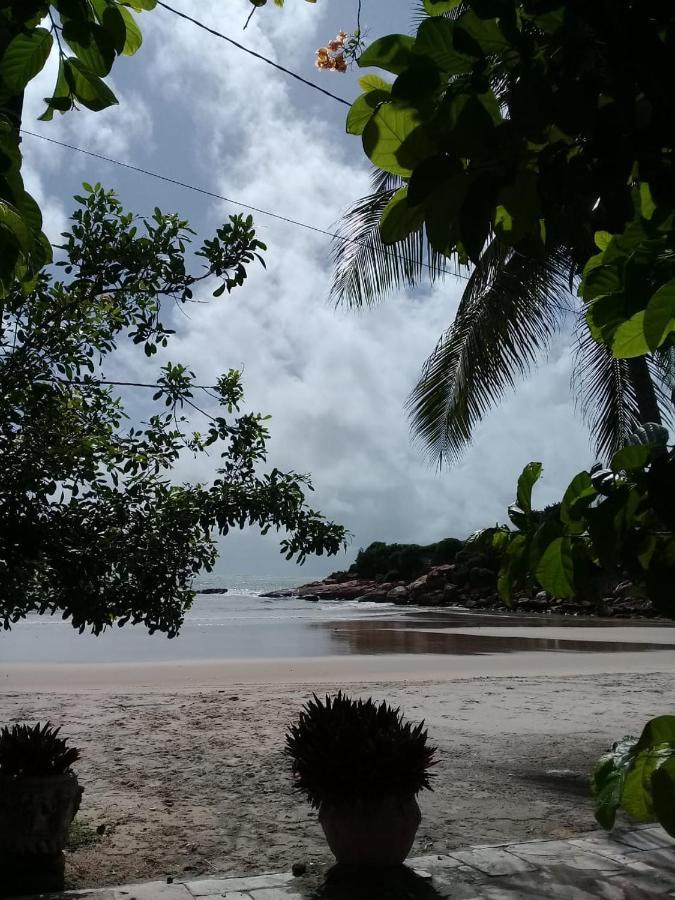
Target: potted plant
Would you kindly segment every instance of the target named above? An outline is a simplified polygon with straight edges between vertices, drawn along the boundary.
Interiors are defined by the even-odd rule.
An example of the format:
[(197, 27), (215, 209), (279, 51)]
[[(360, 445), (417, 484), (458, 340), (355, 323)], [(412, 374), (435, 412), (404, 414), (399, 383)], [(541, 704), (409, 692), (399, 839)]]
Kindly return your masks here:
[(69, 746), (59, 735), (60, 729), (38, 723), (34, 727), (18, 724), (0, 729), (0, 873), (0, 894), (5, 896), (64, 889), (64, 847), (70, 825), (79, 808), (82, 792), (71, 766), (79, 757), (79, 751)]
[(423, 722), (416, 725), (403, 721), (400, 710), (372, 700), (353, 699), (339, 692), (336, 696), (326, 696), (325, 703), (314, 696), (303, 709), (297, 722), (289, 728), (286, 738), (286, 752), (291, 758), (295, 786), (319, 812), (319, 819), (331, 850), (340, 864), (353, 865), (388, 866), (401, 865), (411, 849), (421, 816), (416, 797), (421, 789), (431, 789), (429, 768), (434, 764), (435, 748), (429, 746)]

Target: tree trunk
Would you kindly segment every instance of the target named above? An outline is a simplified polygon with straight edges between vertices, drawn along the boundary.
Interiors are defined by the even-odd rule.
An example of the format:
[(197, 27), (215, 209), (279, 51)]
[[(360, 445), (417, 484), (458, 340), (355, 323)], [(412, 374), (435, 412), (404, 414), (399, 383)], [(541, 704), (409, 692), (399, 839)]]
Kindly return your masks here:
[(663, 424), (660, 412), (656, 393), (646, 356), (642, 356), (627, 360), (629, 373), (634, 390), (639, 412), (640, 419), (642, 424), (652, 423)]

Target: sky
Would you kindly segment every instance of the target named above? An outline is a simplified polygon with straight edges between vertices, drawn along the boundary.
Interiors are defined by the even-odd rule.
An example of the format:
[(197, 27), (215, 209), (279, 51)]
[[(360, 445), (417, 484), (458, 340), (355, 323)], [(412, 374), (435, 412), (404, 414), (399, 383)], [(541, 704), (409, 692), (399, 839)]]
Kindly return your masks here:
[[(268, 246), (267, 269), (253, 268), (245, 285), (228, 296), (192, 307), (172, 321), (178, 332), (164, 357), (188, 365), (206, 384), (231, 367), (242, 368), (248, 408), (270, 414), (269, 465), (313, 475), (312, 506), (347, 527), (353, 536), (347, 553), (335, 559), (309, 559), (301, 573), (314, 578), (351, 563), (358, 549), (376, 540), (427, 543), (505, 521), (519, 472), (530, 459), (542, 461), (545, 471), (534, 500), (542, 506), (559, 499), (572, 476), (593, 461), (587, 430), (576, 414), (570, 384), (572, 341), (569, 333), (557, 337), (538, 369), (484, 419), (459, 464), (438, 472), (411, 441), (404, 403), (427, 356), (452, 320), (463, 284), (453, 279), (390, 296), (374, 309), (358, 312), (336, 308), (328, 299), (331, 277), (330, 238), (255, 213), (256, 229)], [(82, 180), (116, 189), (127, 209), (147, 215), (156, 207), (185, 216), (203, 238), (246, 203), (327, 229), (333, 228), (348, 205), (368, 191), (370, 169), (358, 138), (345, 134), (345, 107), (163, 9), (139, 16), (145, 42), (135, 57), (118, 59), (110, 79), (120, 104), (100, 113), (72, 112), (49, 123), (36, 122), (55, 77), (55, 59), (31, 85), (24, 109), (24, 128), (202, 187), (237, 201), (226, 204), (25, 135), (23, 146), (26, 185), (42, 205), (47, 233), (53, 241), (65, 227)], [(341, 30), (354, 30), (357, 2), (287, 0), (283, 10), (269, 4), (255, 12), (246, 31), (241, 31), (251, 6), (247, 0), (174, 0), (172, 5), (346, 99), (358, 96), (358, 70), (343, 75), (314, 69), (314, 51)], [(278, 555), (278, 536), (246, 531), (221, 540), (216, 574), (296, 575), (296, 567)], [(390, 31), (412, 31), (413, 0), (362, 0), (361, 20), (367, 42)], [(125, 345), (105, 373), (129, 380), (155, 381), (162, 357), (150, 361)], [(213, 458), (183, 460), (176, 474), (180, 479), (206, 482), (213, 476)], [(125, 398), (132, 413), (141, 417), (149, 399), (136, 392)]]

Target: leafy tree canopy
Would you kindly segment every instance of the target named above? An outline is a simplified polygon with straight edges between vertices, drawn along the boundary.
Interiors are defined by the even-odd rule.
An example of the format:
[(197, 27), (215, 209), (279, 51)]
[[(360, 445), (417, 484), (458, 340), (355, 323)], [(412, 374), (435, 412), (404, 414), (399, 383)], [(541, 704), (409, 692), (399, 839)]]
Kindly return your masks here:
[[(30, 290), (15, 280), (0, 304), (0, 556), (0, 619), (6, 628), (30, 612), (59, 612), (82, 632), (88, 625), (96, 634), (111, 624), (144, 623), (149, 630), (175, 636), (193, 599), (192, 579), (200, 570), (210, 571), (216, 557), (215, 537), (248, 524), (287, 532), (280, 545), (287, 558), (303, 561), (307, 553), (336, 553), (344, 544), (345, 532), (306, 506), (305, 491), (312, 488), (307, 476), (273, 470), (262, 474), (258, 470), (265, 460), (268, 433), (263, 415), (240, 412), (243, 395), (239, 372), (230, 369), (207, 391), (196, 386), (194, 373), (182, 364), (168, 362), (159, 369), (154, 394), (138, 389), (146, 409), (144, 422), (131, 419), (105, 374), (121, 341), (151, 358), (168, 344), (174, 331), (165, 324), (166, 305), (190, 303), (197, 283), (216, 280), (215, 297), (244, 283), (250, 263), (262, 261), (263, 244), (256, 238), (251, 217), (234, 216), (195, 252), (204, 266), (200, 274), (191, 274), (185, 259), (193, 233), (185, 221), (156, 209), (151, 220), (140, 219), (124, 211), (113, 193), (88, 185), (64, 237), (57, 275), (42, 269)], [(211, 484), (177, 484), (170, 473), (181, 458), (206, 454), (220, 461)], [(205, 430), (190, 431), (187, 413), (204, 412)]]
[(156, 7), (155, 0), (0, 0), (0, 296), (16, 288), (16, 278), (30, 291), (35, 287), (37, 274), (53, 257), (48, 239), (42, 232), (42, 217), (38, 204), (25, 190), (21, 175), (22, 159), (19, 140), (24, 91), (31, 80), (39, 74), (54, 50), (59, 54), (59, 64), (52, 96), (45, 98), (46, 108), (41, 118), (50, 121), (55, 111), (62, 114), (80, 106), (97, 112), (118, 102), (105, 80), (118, 56), (134, 54), (141, 45), (143, 37), (133, 14)]
[(346, 130), (361, 135), (366, 156), (381, 170), (406, 180), (381, 213), (380, 228), (384, 243), (402, 242), (423, 223), (433, 250), (475, 263), (492, 235), (525, 256), (545, 256), (549, 247), (567, 247), (578, 273), (586, 269), (580, 292), (588, 303), (587, 316), (594, 338), (608, 345), (616, 358), (632, 358), (672, 345), (675, 334), (675, 110), (672, 58), (675, 50), (675, 8), (665, 0), (566, 0), (423, 0), (429, 17), (422, 21), (415, 37), (393, 34), (374, 41), (358, 60), (361, 67), (377, 67), (395, 76), (393, 82), (368, 75), (360, 81), (364, 92), (351, 107)]

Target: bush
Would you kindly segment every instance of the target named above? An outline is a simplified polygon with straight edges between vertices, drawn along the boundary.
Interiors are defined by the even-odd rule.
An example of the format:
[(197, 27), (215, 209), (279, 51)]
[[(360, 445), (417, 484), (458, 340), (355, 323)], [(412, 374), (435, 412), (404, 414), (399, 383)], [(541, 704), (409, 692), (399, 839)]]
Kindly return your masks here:
[(0, 776), (14, 779), (30, 777), (57, 776), (71, 773), (71, 765), (81, 756), (79, 750), (68, 746), (66, 741), (58, 736), (61, 728), (55, 728), (48, 722), (42, 726), (38, 723), (33, 727), (23, 724), (16, 724), (11, 728), (5, 727), (0, 730)]
[(385, 580), (410, 580), (419, 576), (430, 566), (453, 562), (457, 553), (464, 547), (464, 542), (455, 538), (447, 538), (436, 543), (428, 545), (408, 544), (387, 544), (383, 542), (374, 542), (365, 549), (360, 549), (354, 562), (349, 571), (360, 577), (374, 579), (381, 575), (387, 576)]
[(314, 695), (301, 712), (298, 722), (290, 727), (286, 736), (286, 752), (291, 757), (295, 789), (305, 794), (312, 806), (317, 808), (324, 802), (332, 804), (377, 802), (392, 795), (401, 796), (416, 795), (421, 789), (431, 789), (429, 768), (434, 765), (435, 749), (427, 744), (427, 733), (423, 722), (416, 725), (403, 721), (401, 713), (384, 702), (378, 705), (372, 700), (354, 700), (339, 692), (335, 697), (326, 696), (325, 704)]

